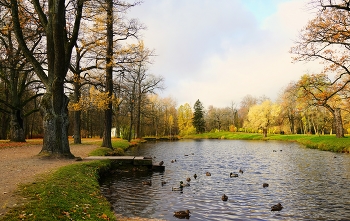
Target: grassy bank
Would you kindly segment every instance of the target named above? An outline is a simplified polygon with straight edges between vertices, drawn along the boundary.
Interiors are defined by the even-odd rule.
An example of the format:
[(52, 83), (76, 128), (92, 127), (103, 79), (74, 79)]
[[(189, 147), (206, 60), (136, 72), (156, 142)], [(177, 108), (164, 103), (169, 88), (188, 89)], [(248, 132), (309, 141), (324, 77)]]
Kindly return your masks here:
[(187, 136), (183, 138), (194, 139), (224, 139), (247, 140), (271, 140), (288, 141), (292, 141), (297, 142), (303, 145), (308, 148), (310, 148), (328, 151), (339, 152), (343, 152), (350, 153), (350, 138), (347, 137), (343, 138), (338, 138), (334, 135), (303, 135), (299, 134), (289, 135), (283, 135), (269, 134), (265, 139), (262, 134), (253, 133), (225, 132), (217, 132), (215, 133), (206, 133)]
[[(100, 175), (107, 171), (111, 168), (111, 163), (108, 159), (101, 161), (95, 161), (79, 163), (62, 167), (52, 173), (38, 177), (34, 183), (27, 184), (19, 186), (19, 193), (23, 201), (19, 203), (20, 206), (13, 208), (3, 217), (0, 220), (91, 220), (117, 220), (110, 208), (110, 204), (100, 192), (99, 181)], [(124, 140), (113, 140), (113, 148), (120, 151), (128, 148), (130, 144)], [(95, 155), (100, 154), (104, 156), (106, 152), (110, 152), (109, 148), (98, 148), (90, 154)], [(98, 145), (102, 141), (92, 141)]]
[(20, 186), (20, 195), (25, 199), (19, 204), (22, 205), (11, 210), (4, 216), (2, 220), (107, 220), (115, 220), (114, 215), (111, 211), (109, 202), (101, 194), (98, 181), (100, 172), (109, 170), (110, 165), (110, 161), (94, 161), (86, 163), (76, 164), (63, 167), (51, 174), (43, 176), (33, 183)]

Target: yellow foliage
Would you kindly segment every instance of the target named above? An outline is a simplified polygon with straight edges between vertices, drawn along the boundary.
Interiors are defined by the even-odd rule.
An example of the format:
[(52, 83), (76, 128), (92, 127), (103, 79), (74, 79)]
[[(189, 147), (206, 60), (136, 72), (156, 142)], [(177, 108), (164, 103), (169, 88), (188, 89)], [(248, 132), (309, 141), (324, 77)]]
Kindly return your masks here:
[(68, 106), (69, 110), (76, 111), (80, 110), (84, 110), (95, 109), (104, 110), (108, 109), (108, 106), (109, 102), (119, 102), (119, 99), (115, 98), (115, 96), (109, 96), (107, 92), (101, 92), (97, 90), (93, 87), (91, 87), (89, 91), (89, 96), (84, 96), (77, 102), (70, 102)]
[(237, 129), (234, 125), (230, 125), (229, 127), (229, 131), (232, 132), (236, 132), (237, 130)]

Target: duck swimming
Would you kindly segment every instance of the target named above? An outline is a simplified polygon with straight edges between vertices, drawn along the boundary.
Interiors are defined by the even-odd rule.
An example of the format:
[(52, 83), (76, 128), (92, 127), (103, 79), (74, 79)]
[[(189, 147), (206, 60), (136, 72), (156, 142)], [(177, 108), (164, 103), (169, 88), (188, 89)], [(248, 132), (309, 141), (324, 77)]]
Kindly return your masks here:
[(190, 183), (183, 183), (181, 180), (182, 184), (181, 182), (180, 185), (181, 187), (185, 187), (190, 186)]
[(264, 188), (269, 186), (269, 184), (267, 183), (263, 183), (263, 186)]
[(241, 169), (240, 168), (239, 173), (242, 173), (243, 175), (243, 170)]
[(192, 181), (191, 180), (191, 178), (189, 177), (185, 180), (188, 182)]
[(271, 207), (271, 211), (281, 211), (283, 207), (280, 203), (277, 204)]
[(184, 211), (176, 211), (174, 212), (174, 216), (178, 218), (189, 218), (191, 212), (188, 210)]
[(182, 191), (183, 189), (183, 183), (181, 180), (180, 183), (179, 187), (172, 187), (172, 191)]
[(211, 176), (211, 173), (210, 172), (206, 172), (206, 176)]
[(227, 201), (228, 200), (228, 196), (227, 196), (224, 194), (221, 199), (223, 200), (221, 201)]
[(161, 161), (159, 164), (159, 166), (162, 166), (164, 163), (164, 161)]
[(194, 174), (193, 178), (194, 176), (195, 180), (197, 178), (197, 174)]
[(179, 187), (172, 187), (172, 191), (183, 191), (183, 187), (181, 186)]
[(231, 172), (230, 175), (230, 177), (238, 177), (238, 174), (234, 173)]

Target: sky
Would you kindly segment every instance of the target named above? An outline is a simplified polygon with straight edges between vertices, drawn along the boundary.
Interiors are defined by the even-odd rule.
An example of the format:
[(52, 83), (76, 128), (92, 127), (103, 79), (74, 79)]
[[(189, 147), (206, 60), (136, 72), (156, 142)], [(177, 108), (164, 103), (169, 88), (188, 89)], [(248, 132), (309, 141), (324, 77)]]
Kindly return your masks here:
[(142, 38), (147, 48), (154, 49), (157, 56), (153, 58), (153, 63), (149, 68), (149, 73), (164, 77), (164, 90), (156, 92), (161, 98), (170, 97), (174, 99), (178, 106), (188, 103), (192, 106), (199, 99), (206, 109), (209, 105), (219, 108), (229, 107), (233, 102), (238, 108), (243, 98), (248, 95), (259, 98), (265, 96), (275, 101), (280, 93), (290, 82), (299, 80), (300, 76), (307, 73), (314, 73), (320, 70), (320, 63), (292, 63), (292, 56), (289, 52), (290, 48), (294, 46), (300, 31), (314, 15), (307, 6), (308, 0), (149, 0), (143, 0), (142, 4), (131, 9), (128, 16), (136, 18), (148, 28), (142, 32)]

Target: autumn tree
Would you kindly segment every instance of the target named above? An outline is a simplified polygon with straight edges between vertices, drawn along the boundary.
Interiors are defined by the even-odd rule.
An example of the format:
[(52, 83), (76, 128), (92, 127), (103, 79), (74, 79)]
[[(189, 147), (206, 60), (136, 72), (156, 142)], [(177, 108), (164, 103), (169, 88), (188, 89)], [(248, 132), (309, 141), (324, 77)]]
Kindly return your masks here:
[[(128, 71), (125, 75), (125, 81), (126, 85), (129, 89), (130, 95), (129, 103), (130, 107), (130, 135), (128, 140), (132, 139), (131, 138), (131, 131), (133, 127), (133, 124), (135, 124), (135, 132), (136, 138), (141, 138), (141, 125), (142, 105), (148, 96), (145, 95), (154, 93), (158, 89), (162, 89), (163, 78), (149, 73), (148, 66), (151, 62), (151, 58), (154, 54), (153, 50), (150, 50), (145, 47), (141, 40), (137, 45), (131, 45), (130, 48), (135, 55), (133, 60), (128, 66)], [(134, 110), (135, 112), (135, 123), (133, 120)]]
[(185, 105), (180, 105), (180, 106), (177, 111), (178, 117), (177, 115), (178, 121), (179, 132), (180, 136), (192, 134), (194, 134), (196, 130), (195, 129), (192, 122), (193, 114), (193, 112), (190, 105), (187, 103), (183, 104)]
[(193, 124), (193, 125), (196, 129), (196, 133), (201, 133), (205, 132), (205, 127), (204, 112), (204, 108), (202, 104), (199, 100), (199, 99), (195, 102), (194, 107), (194, 111), (192, 120)]
[(289, 127), (289, 131), (292, 135), (296, 133), (296, 127), (299, 116), (297, 107), (298, 95), (298, 88), (295, 82), (291, 82), (283, 91), (280, 95), (278, 99), (278, 102), (281, 107), (281, 115), (283, 119), (287, 119), (287, 120)]
[[(319, 75), (305, 79), (304, 86), (304, 91), (310, 91), (305, 83), (309, 82), (314, 90), (310, 95), (313, 97), (317, 105), (321, 105), (327, 108), (333, 114), (337, 137), (343, 137), (344, 133), (341, 119), (341, 111), (339, 107), (332, 107), (326, 103), (333, 97), (340, 94), (350, 81), (349, 80), (350, 71), (348, 68), (350, 64), (349, 47), (348, 48), (350, 37), (349, 33), (350, 21), (350, 11), (349, 2), (344, 0), (334, 1), (316, 0), (311, 2), (319, 10), (315, 18), (308, 22), (307, 26), (301, 31), (299, 39), (291, 50), (292, 53), (295, 54), (295, 61), (307, 61), (318, 60), (322, 62), (324, 66), (323, 72)], [(328, 77), (328, 75), (334, 76), (334, 78)], [(319, 80), (314, 77), (320, 78)]]
[[(45, 93), (42, 99), (40, 107), (43, 115), (44, 139), (40, 155), (59, 157), (73, 157), (70, 151), (68, 140), (68, 111), (67, 107), (69, 99), (64, 93), (64, 81), (69, 67), (72, 50), (74, 46), (78, 36), (84, 1), (71, 1), (67, 2), (63, 0), (54, 0), (45, 2), (35, 1), (31, 1), (1, 0), (0, 3), (11, 11), (11, 26), (16, 36), (19, 47), (41, 81), (45, 86)], [(42, 41), (46, 46), (46, 63), (42, 64), (36, 55), (43, 53), (39, 50), (31, 50), (31, 42), (25, 36), (26, 30), (32, 30), (39, 31), (44, 33)]]
[(143, 133), (147, 136), (157, 136), (155, 137), (167, 136), (171, 137), (178, 134), (177, 121), (177, 117), (176, 102), (170, 97), (161, 98), (156, 94), (147, 94), (147, 98), (142, 110), (142, 121)]
[(240, 103), (240, 106), (238, 110), (239, 124), (240, 127), (243, 127), (244, 122), (247, 117), (249, 110), (249, 108), (258, 103), (258, 98), (254, 97), (251, 95), (245, 95), (247, 96), (243, 97)]
[[(40, 89), (40, 83), (35, 76), (32, 68), (27, 61), (17, 43), (9, 17), (8, 19), (9, 10), (1, 6), (5, 10), (0, 10), (0, 17), (3, 16), (4, 23), (0, 25), (0, 51), (2, 55), (0, 57), (0, 78), (3, 83), (3, 91), (2, 89), (3, 96), (0, 96), (0, 101), (4, 106), (2, 109), (0, 106), (0, 111), (10, 116), (10, 123), (2, 126), (6, 129), (8, 124), (10, 127), (10, 132), (9, 137), (11, 141), (21, 142), (25, 142), (25, 133), (24, 118), (39, 110), (35, 108), (31, 110), (27, 108), (27, 113), (24, 112), (24, 107), (31, 101), (42, 95), (42, 93), (32, 93), (31, 89)], [(25, 37), (31, 45), (30, 50), (34, 51), (35, 49), (40, 47), (41, 33), (35, 30), (27, 29), (25, 33)], [(41, 55), (42, 63), (44, 59)], [(5, 117), (5, 124), (7, 121)]]
[(272, 103), (270, 100), (265, 100), (262, 104), (251, 106), (248, 113), (248, 118), (246, 124), (247, 127), (257, 128), (262, 129), (264, 137), (267, 137), (267, 133), (270, 126), (274, 125), (276, 117), (278, 116), (281, 110), (280, 106), (277, 104)]
[(230, 131), (232, 132), (236, 131), (239, 125), (238, 124), (238, 111), (236, 107), (235, 108), (235, 104), (232, 100), (230, 107), (228, 108), (230, 113)]
[(337, 80), (337, 83), (329, 79), (327, 75), (323, 74), (316, 75), (306, 75), (302, 76), (298, 83), (299, 88), (300, 86), (300, 92), (299, 99), (307, 100), (309, 107), (310, 105), (317, 106), (323, 106), (333, 115), (335, 128), (337, 137), (344, 137), (344, 132), (341, 114), (342, 97), (340, 96), (340, 92), (344, 89), (346, 85), (339, 80)]
[[(137, 37), (137, 33), (141, 28), (135, 20), (126, 23), (120, 20), (128, 9), (140, 3), (137, 2), (135, 3), (121, 2), (123, 1), (106, 0), (105, 11), (106, 9), (106, 33), (106, 47), (105, 70), (105, 90), (108, 94), (110, 98), (113, 94), (113, 69), (116, 65), (116, 58), (113, 53), (116, 45), (123, 41), (133, 37)], [(112, 117), (113, 112), (112, 107), (112, 103), (108, 103), (108, 107), (105, 111), (105, 117), (104, 121), (105, 125), (103, 137), (102, 146), (105, 147), (112, 148), (111, 139)], [(124, 72), (123, 67), (119, 72)], [(114, 24), (118, 25), (116, 28)]]
[(70, 103), (74, 103), (77, 105), (71, 105), (72, 110), (74, 116), (72, 122), (73, 122), (73, 126), (74, 144), (81, 144), (81, 115), (83, 108), (79, 103), (81, 98), (81, 94), (82, 88), (86, 85), (94, 85), (101, 84), (101, 79), (97, 77), (90, 73), (98, 67), (95, 52), (95, 48), (98, 47), (98, 43), (101, 39), (92, 32), (90, 28), (86, 23), (82, 23), (81, 31), (84, 33), (78, 38), (73, 51), (71, 62), (68, 75), (66, 78), (67, 86), (71, 91)]

